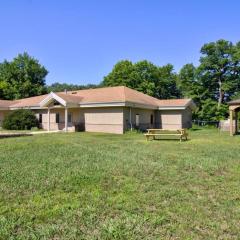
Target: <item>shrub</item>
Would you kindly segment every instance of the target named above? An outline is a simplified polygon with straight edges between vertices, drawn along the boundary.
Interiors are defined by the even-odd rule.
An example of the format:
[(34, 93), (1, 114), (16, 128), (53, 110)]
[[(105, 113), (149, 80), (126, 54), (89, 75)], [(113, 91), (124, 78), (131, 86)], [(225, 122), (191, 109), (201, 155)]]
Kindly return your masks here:
[(34, 127), (38, 127), (39, 125), (39, 124), (38, 120), (34, 114), (31, 110), (23, 109), (19, 109), (21, 110), (16, 110), (8, 114), (3, 121), (2, 127), (5, 129), (12, 130), (29, 130)]
[(33, 127), (32, 126), (31, 131), (39, 131), (40, 130), (39, 127)]

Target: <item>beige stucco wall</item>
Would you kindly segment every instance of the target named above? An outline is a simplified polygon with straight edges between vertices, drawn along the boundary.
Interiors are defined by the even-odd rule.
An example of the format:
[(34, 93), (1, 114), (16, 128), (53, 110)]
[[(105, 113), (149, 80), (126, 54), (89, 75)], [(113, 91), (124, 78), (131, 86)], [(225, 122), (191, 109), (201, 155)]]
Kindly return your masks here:
[[(135, 108), (131, 108), (131, 118), (132, 122), (133, 128), (136, 128), (136, 115), (139, 114), (139, 129), (144, 130), (148, 128), (153, 128), (155, 124), (155, 114), (154, 116), (155, 111), (150, 109), (143, 109)], [(125, 130), (130, 129), (130, 109), (129, 107), (125, 107), (127, 108), (124, 108), (124, 128)], [(151, 124), (151, 115), (153, 115), (153, 124)]]
[(182, 111), (180, 110), (161, 110), (160, 113), (160, 128), (165, 129), (178, 129), (182, 128)]
[(188, 108), (184, 110), (160, 110), (160, 128), (165, 129), (171, 129), (190, 128), (192, 125), (192, 113), (191, 109)]
[[(130, 128), (130, 107), (105, 107), (101, 108), (69, 108), (67, 112), (72, 113), (72, 123), (68, 123), (68, 131), (75, 131), (75, 125), (78, 125), (80, 130), (83, 130), (91, 132), (102, 132), (122, 134), (126, 130)], [(131, 116), (133, 127), (136, 127), (136, 114), (139, 114), (139, 129), (144, 130), (148, 128), (155, 128), (172, 129), (187, 128), (191, 127), (192, 116), (192, 112), (189, 108), (185, 110), (155, 110), (147, 109), (131, 108)], [(65, 127), (65, 112), (64, 108), (55, 108), (50, 110), (50, 130), (63, 130)], [(42, 128), (46, 130), (48, 129), (48, 116), (47, 109), (43, 109), (41, 110), (34, 110), (35, 114), (39, 119), (39, 114), (42, 113)], [(0, 127), (4, 116), (4, 115), (8, 113), (7, 111), (0, 111)], [(58, 125), (56, 122), (56, 113), (60, 113), (60, 122)], [(153, 124), (151, 124), (151, 115), (153, 115)]]
[[(74, 124), (83, 125), (82, 130), (93, 132), (101, 132), (122, 134), (127, 127), (127, 121), (129, 121), (129, 108), (117, 107), (104, 107), (100, 108), (72, 108), (68, 109), (68, 113), (72, 113), (72, 123), (68, 123), (68, 131), (75, 130)], [(50, 108), (50, 130), (63, 130), (65, 127), (65, 112), (64, 108)], [(151, 110), (139, 109), (132, 109), (132, 116), (133, 124), (135, 124), (135, 115), (138, 114), (140, 115), (140, 128), (147, 128), (151, 127), (150, 122), (150, 116), (155, 112)], [(42, 114), (42, 122), (41, 127), (46, 130), (48, 130), (48, 109), (39, 109), (34, 111), (37, 118), (39, 119), (39, 114)], [(59, 113), (60, 117), (60, 124), (56, 123), (56, 113)], [(2, 116), (2, 111), (0, 114), (0, 118), (4, 118)], [(125, 115), (125, 121), (123, 120)]]
[[(68, 123), (68, 131), (75, 131), (75, 124), (79, 125), (81, 130), (84, 130), (90, 132), (101, 132), (123, 134), (123, 107), (107, 107), (105, 108), (69, 108), (67, 112), (72, 113), (72, 123)], [(50, 109), (50, 130), (63, 130), (65, 127), (65, 109), (61, 108)], [(39, 119), (39, 114), (42, 113), (42, 128), (48, 130), (48, 118), (47, 109), (44, 110), (35, 110), (35, 114)], [(59, 113), (60, 117), (60, 122), (58, 125), (56, 122), (56, 113)]]
[[(50, 109), (50, 130), (63, 130), (65, 127), (65, 109), (61, 108), (56, 108), (54, 109)], [(67, 112), (72, 114), (72, 122), (70, 123), (68, 123), (68, 130), (70, 131), (74, 131), (75, 129), (75, 127), (74, 126), (80, 122), (81, 122), (81, 118), (80, 109), (74, 108), (69, 108)], [(39, 120), (39, 114), (42, 114), (42, 122), (41, 127), (46, 130), (48, 130), (48, 113), (47, 109), (43, 109), (45, 110), (34, 110), (36, 116)], [(56, 114), (59, 113), (60, 119), (59, 123), (56, 123)]]
[(82, 109), (83, 115), (84, 117), (85, 131), (94, 132), (102, 132), (111, 133), (122, 134), (124, 130), (123, 127), (123, 108), (121, 107), (106, 107), (102, 108), (92, 108)]

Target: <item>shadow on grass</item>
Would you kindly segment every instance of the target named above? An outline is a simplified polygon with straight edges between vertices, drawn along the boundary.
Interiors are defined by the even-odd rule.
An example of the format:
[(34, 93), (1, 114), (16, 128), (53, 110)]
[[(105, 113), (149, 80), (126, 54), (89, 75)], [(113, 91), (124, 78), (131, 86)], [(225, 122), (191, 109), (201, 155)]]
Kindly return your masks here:
[(157, 139), (152, 139), (148, 140), (149, 142), (152, 141), (167, 141), (182, 142), (187, 142), (191, 140), (192, 139), (186, 139), (188, 140), (182, 139), (182, 141), (181, 141), (178, 139), (171, 138), (173, 139), (169, 138), (168, 139), (162, 138), (155, 138)]
[(27, 133), (7, 133), (3, 134), (5, 133), (1, 134), (0, 132), (0, 139), (6, 138), (21, 137), (33, 136), (33, 134)]
[(190, 128), (189, 131), (199, 131), (204, 129), (200, 128), (194, 127), (195, 128)]

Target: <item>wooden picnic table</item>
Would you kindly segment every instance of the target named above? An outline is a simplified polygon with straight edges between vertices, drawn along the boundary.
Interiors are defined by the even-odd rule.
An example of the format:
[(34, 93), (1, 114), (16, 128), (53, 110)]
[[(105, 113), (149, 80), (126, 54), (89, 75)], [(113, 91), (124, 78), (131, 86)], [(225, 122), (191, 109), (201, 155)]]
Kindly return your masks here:
[(151, 137), (153, 140), (158, 136), (174, 136), (179, 137), (180, 143), (183, 139), (187, 140), (188, 134), (186, 131), (186, 129), (171, 129), (173, 130), (165, 129), (147, 129), (147, 133), (143, 135), (145, 135), (148, 141)]

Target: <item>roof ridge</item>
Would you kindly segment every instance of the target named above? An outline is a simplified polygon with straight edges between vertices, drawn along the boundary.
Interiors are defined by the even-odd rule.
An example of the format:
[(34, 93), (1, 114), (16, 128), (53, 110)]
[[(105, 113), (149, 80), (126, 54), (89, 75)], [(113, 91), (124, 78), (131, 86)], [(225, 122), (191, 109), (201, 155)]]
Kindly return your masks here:
[[(68, 93), (69, 92), (70, 93), (75, 92), (86, 91), (93, 90), (106, 89), (113, 88), (117, 88), (126, 87), (122, 85), (120, 86), (108, 86), (104, 87), (92, 88), (84, 89), (74, 90), (70, 90), (66, 92)], [(53, 92), (56, 93), (66, 93), (64, 91), (60, 91), (58, 92)]]

